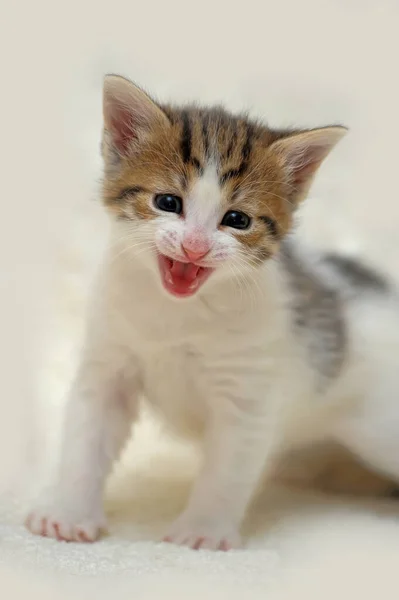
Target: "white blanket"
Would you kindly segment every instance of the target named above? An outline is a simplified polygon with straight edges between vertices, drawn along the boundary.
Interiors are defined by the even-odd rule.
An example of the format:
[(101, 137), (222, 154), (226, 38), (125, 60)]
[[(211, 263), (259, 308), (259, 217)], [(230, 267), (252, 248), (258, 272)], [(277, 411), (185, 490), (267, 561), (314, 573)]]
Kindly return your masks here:
[(126, 598), (131, 596), (141, 598), (218, 598), (318, 599), (374, 599), (397, 587), (397, 558), (399, 554), (399, 506), (394, 502), (365, 503), (333, 500), (314, 494), (273, 487), (261, 494), (252, 507), (244, 527), (246, 546), (243, 550), (226, 553), (197, 552), (157, 542), (167, 525), (183, 505), (196, 462), (184, 449), (160, 442), (155, 428), (144, 424), (113, 477), (108, 491), (107, 508), (110, 529), (107, 537), (92, 545), (69, 544), (32, 536), (20, 526), (21, 505), (11, 497), (3, 497), (0, 504), (0, 556), (9, 569), (3, 576), (14, 592), (21, 590), (21, 598), (30, 598), (33, 590), (40, 591), (40, 597), (59, 598)]

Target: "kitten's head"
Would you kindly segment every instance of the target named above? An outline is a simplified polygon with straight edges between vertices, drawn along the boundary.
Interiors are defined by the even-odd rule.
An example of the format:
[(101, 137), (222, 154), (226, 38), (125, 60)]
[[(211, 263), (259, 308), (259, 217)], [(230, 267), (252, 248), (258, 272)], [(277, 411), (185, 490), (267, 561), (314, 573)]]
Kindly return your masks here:
[(310, 130), (276, 131), (254, 122), (243, 116), (234, 116), (219, 108), (205, 109), (195, 107), (179, 108), (158, 105), (141, 90), (125, 78), (113, 75), (106, 77), (104, 87), (104, 119), (103, 154), (105, 166), (104, 189), (104, 202), (116, 218), (121, 229), (120, 237), (140, 258), (157, 267), (163, 287), (175, 297), (193, 296), (207, 280), (236, 275), (258, 267), (275, 253), (282, 238), (291, 229), (294, 209), (306, 195), (316, 170), (332, 148), (347, 130), (342, 127), (328, 127)]

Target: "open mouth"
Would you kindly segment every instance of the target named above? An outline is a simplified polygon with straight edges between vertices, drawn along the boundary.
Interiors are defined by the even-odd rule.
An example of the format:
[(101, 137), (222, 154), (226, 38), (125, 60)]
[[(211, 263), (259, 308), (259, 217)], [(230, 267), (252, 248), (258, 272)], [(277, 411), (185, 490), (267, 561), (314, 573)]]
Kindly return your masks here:
[(164, 287), (170, 294), (180, 298), (194, 295), (205, 282), (214, 269), (203, 267), (193, 263), (175, 260), (161, 254), (159, 254), (158, 259), (161, 276)]

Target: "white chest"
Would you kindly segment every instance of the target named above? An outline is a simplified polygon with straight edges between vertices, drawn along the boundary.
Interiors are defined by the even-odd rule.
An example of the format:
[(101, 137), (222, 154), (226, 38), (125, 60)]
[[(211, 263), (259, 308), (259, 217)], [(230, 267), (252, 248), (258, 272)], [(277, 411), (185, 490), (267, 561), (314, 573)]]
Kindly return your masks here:
[(145, 398), (167, 423), (181, 434), (194, 435), (200, 434), (204, 426), (207, 414), (207, 389), (205, 372), (202, 359), (193, 346), (187, 345), (170, 346), (160, 344), (159, 346), (145, 352), (142, 358), (142, 370)]
[[(270, 319), (270, 311), (263, 300), (253, 304), (249, 307), (243, 306), (241, 296), (227, 289), (215, 299), (210, 295), (203, 299), (199, 296), (194, 303), (186, 301), (180, 303), (172, 302), (158, 291), (150, 274), (140, 273), (129, 278), (121, 277), (107, 288), (112, 290), (110, 301), (114, 318), (116, 339), (129, 349), (129, 354), (136, 357), (140, 366), (144, 396), (162, 417), (181, 433), (193, 434), (202, 432), (213, 399), (212, 384), (219, 376), (231, 392), (236, 393), (239, 387), (243, 395), (254, 396), (253, 384), (258, 387), (259, 400), (263, 399), (263, 387), (267, 387), (271, 364), (276, 362), (273, 356), (276, 352), (280, 352), (281, 338), (275, 330), (277, 318)], [(244, 373), (244, 381), (239, 380)]]

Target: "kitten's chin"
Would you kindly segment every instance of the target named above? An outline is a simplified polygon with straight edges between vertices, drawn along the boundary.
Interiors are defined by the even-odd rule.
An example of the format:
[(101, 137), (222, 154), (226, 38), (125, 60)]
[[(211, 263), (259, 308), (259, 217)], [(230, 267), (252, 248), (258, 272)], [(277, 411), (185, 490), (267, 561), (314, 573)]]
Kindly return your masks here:
[(161, 279), (164, 289), (173, 296), (179, 298), (184, 298), (193, 296), (203, 285), (212, 273), (214, 269), (208, 267), (204, 267), (188, 262), (183, 262), (172, 259), (159, 253), (158, 258), (158, 262)]

